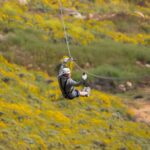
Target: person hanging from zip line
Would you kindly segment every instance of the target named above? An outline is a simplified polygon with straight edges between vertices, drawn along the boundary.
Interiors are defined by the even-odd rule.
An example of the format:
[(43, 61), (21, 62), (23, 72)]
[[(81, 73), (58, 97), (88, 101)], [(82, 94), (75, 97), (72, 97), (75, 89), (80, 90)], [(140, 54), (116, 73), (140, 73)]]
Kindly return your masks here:
[(69, 99), (73, 99), (80, 96), (86, 97), (90, 96), (90, 87), (86, 87), (81, 91), (80, 91), (76, 89), (75, 90), (75, 86), (77, 86), (84, 85), (86, 82), (87, 78), (87, 74), (85, 73), (83, 73), (82, 78), (82, 80), (78, 82), (73, 80), (71, 77), (71, 71), (67, 66), (67, 62), (72, 61), (73, 61), (73, 58), (67, 58), (69, 57), (65, 58), (64, 58), (62, 63), (59, 69), (58, 78), (59, 85), (62, 93), (63, 97)]

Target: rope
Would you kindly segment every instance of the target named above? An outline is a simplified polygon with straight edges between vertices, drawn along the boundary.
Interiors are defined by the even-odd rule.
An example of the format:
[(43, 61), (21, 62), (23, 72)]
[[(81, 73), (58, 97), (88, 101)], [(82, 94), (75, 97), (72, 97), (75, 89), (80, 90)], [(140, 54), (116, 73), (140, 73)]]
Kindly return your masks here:
[[(97, 75), (89, 72), (81, 67), (79, 66), (81, 65), (79, 65), (73, 60), (74, 63), (78, 69), (84, 72), (90, 76), (93, 77), (100, 79), (111, 80), (119, 80), (117, 81), (121, 80), (125, 80), (129, 79), (127, 80), (136, 79), (141, 79), (141, 77), (135, 78), (136, 77), (132, 78), (125, 78), (113, 77), (109, 77)], [(61, 21), (63, 26), (64, 34), (65, 39), (67, 47), (69, 57), (72, 58), (73, 58), (71, 52), (69, 42), (67, 31), (67, 30), (64, 19), (63, 14), (63, 7), (62, 0), (58, 0), (60, 9), (61, 17)]]
[(114, 77), (110, 77), (102, 76), (91, 73), (86, 70), (82, 68), (75, 62), (74, 63), (77, 67), (79, 69), (89, 75), (96, 78), (107, 80), (122, 80), (124, 79)]
[(69, 43), (67, 32), (66, 27), (64, 20), (63, 13), (63, 8), (62, 1), (61, 0), (57, 0), (59, 1), (60, 11), (61, 15), (61, 19), (64, 31), (64, 34), (65, 38), (68, 51), (69, 57), (72, 57), (71, 54)]

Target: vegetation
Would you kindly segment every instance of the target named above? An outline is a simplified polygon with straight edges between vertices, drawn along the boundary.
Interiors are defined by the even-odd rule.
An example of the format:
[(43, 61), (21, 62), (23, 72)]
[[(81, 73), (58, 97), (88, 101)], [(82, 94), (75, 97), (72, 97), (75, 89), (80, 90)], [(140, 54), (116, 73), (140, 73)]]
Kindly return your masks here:
[[(76, 98), (73, 102), (62, 98), (58, 85), (57, 80), (54, 76), (60, 60), (64, 55), (68, 55), (66, 48), (58, 1), (50, 0), (1, 0), (0, 3), (0, 98), (0, 150), (24, 150), (31, 149), (40, 150), (59, 149), (63, 150), (82, 149), (106, 149), (131, 150), (135, 149), (140, 150), (147, 150), (150, 146), (150, 126), (144, 123), (136, 122), (134, 114), (123, 102), (120, 98), (94, 90), (89, 98)], [(150, 75), (149, 63), (150, 65), (150, 53), (149, 49), (150, 43), (150, 25), (149, 27), (150, 3), (148, 0), (143, 1), (139, 0), (128, 1), (122, 0), (84, 0), (80, 1), (70, 0), (62, 0), (64, 13), (64, 19), (66, 24), (69, 41), (73, 57), (76, 58), (81, 67), (86, 69), (93, 73), (100, 75), (121, 78), (143, 79)], [(74, 76), (79, 77), (78, 71)]]
[[(82, 46), (78, 45), (70, 45), (71, 47), (73, 57), (77, 59), (77, 63), (78, 63), (84, 68), (88, 70), (93, 73), (105, 76), (124, 78), (129, 79), (127, 78), (137, 79), (144, 78), (148, 76), (150, 70), (144, 66), (144, 64), (150, 63), (150, 54), (149, 47), (141, 46), (140, 45), (126, 44), (115, 42), (110, 39), (105, 38), (105, 39), (99, 41), (91, 44)], [(12, 62), (23, 65), (27, 66), (29, 69), (33, 68), (45, 70), (52, 75), (56, 74), (56, 67), (59, 63), (62, 56), (67, 55), (67, 52), (65, 43), (53, 43), (49, 41), (45, 41), (40, 38), (41, 32), (39, 31), (34, 31), (28, 29), (24, 31), (20, 30), (16, 30), (16, 31), (7, 35), (7, 40), (3, 41), (0, 45), (2, 53), (6, 58)], [(136, 62), (143, 62), (143, 67), (139, 66)], [(79, 73), (78, 71), (75, 76)], [(128, 72), (125, 71), (128, 70)]]
[[(150, 62), (150, 54), (149, 48), (150, 34), (149, 17), (150, 13), (149, 8), (150, 4), (149, 1), (123, 1), (119, 0), (107, 1), (102, 0), (82, 1), (71, 1), (62, 0), (63, 7), (68, 9), (64, 10), (64, 17), (69, 37), (69, 41), (71, 45), (71, 49), (74, 56), (82, 67), (100, 75), (112, 76), (124, 78), (124, 76), (131, 78), (143, 78), (149, 74), (149, 68), (137, 66), (136, 61), (140, 61), (144, 65)], [(63, 55), (67, 55), (66, 47), (64, 37), (63, 29), (60, 17), (59, 9), (60, 9), (58, 1), (44, 0), (37, 0), (28, 1), (25, 5), (16, 0), (9, 0), (7, 1), (1, 1), (0, 18), (0, 32), (1, 36), (0, 41), (0, 50), (5, 57), (11, 62), (27, 66), (27, 68), (33, 68), (46, 70), (50, 74), (54, 75), (56, 66)], [(75, 15), (70, 15), (70, 11), (74, 11), (75, 13), (80, 14), (80, 18)], [(125, 70), (129, 70), (127, 74)]]
[(138, 123), (134, 121), (134, 113), (124, 105), (122, 100), (117, 97), (93, 90), (90, 98), (78, 98), (73, 101), (69, 101), (62, 98), (58, 87), (56, 78), (50, 77), (46, 74), (42, 72), (32, 71), (28, 71), (24, 68), (7, 62), (1, 55), (0, 57), (0, 149), (4, 150), (33, 149), (69, 149), (67, 150), (76, 149), (130, 149), (147, 150), (150, 146), (150, 127), (143, 123)]

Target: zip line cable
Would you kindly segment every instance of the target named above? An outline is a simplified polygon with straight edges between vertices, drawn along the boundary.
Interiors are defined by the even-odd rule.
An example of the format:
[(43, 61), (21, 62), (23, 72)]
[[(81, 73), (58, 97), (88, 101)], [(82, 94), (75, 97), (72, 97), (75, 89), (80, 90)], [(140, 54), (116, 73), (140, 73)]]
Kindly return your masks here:
[(74, 62), (78, 69), (79, 69), (89, 75), (96, 78), (108, 80), (123, 80), (121, 78), (111, 77), (101, 76), (91, 73), (86, 70), (82, 68), (75, 62)]
[(61, 0), (58, 0), (59, 2), (60, 9), (61, 17), (62, 24), (63, 26), (65, 39), (68, 51), (69, 57), (72, 57), (71, 54), (69, 42), (67, 33), (66, 26), (64, 21), (63, 12), (63, 5)]
[[(68, 54), (70, 58), (73, 58), (71, 53), (69, 41), (67, 31), (66, 25), (64, 20), (63, 11), (63, 7), (62, 0), (58, 0), (60, 9), (60, 14), (61, 14), (60, 18), (61, 16), (61, 21), (63, 26), (65, 41), (67, 46)], [(113, 77), (109, 77), (97, 75), (89, 72), (81, 67), (79, 66), (81, 65), (79, 65), (73, 60), (74, 63), (78, 69), (84, 72), (90, 76), (93, 77), (100, 79), (111, 80), (119, 80), (117, 81), (122, 80), (123, 80), (127, 79), (125, 80), (129, 79), (127, 80), (136, 79), (141, 79), (141, 77), (135, 78), (136, 77), (128, 78)]]
[[(69, 56), (70, 57), (72, 57), (71, 53), (70, 48), (68, 37), (67, 31), (66, 28), (67, 30), (65, 23), (63, 15), (63, 5), (61, 0), (58, 0), (59, 2), (61, 17), (62, 24), (63, 26), (65, 39), (66, 43)], [(91, 76), (98, 78), (109, 79), (113, 79), (113, 78), (101, 76), (90, 73), (84, 69), (82, 68), (74, 61), (75, 64), (78, 68), (79, 69), (84, 72)]]

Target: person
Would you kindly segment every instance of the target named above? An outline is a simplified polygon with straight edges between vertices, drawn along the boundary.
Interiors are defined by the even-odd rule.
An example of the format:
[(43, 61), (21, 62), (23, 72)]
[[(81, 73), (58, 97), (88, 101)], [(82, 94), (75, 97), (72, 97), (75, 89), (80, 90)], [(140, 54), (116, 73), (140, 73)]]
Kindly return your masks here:
[(72, 61), (74, 59), (70, 58), (65, 58), (63, 61), (63, 62), (60, 67), (58, 75), (58, 80), (61, 91), (63, 96), (68, 99), (73, 99), (80, 96), (88, 97), (90, 94), (90, 89), (89, 87), (85, 87), (82, 91), (80, 91), (76, 89), (75, 90), (75, 86), (77, 86), (84, 85), (86, 81), (87, 78), (87, 74), (85, 73), (83, 73), (82, 78), (82, 80), (78, 82), (73, 80), (71, 77), (71, 70), (67, 67), (66, 66), (66, 65), (68, 61)]

